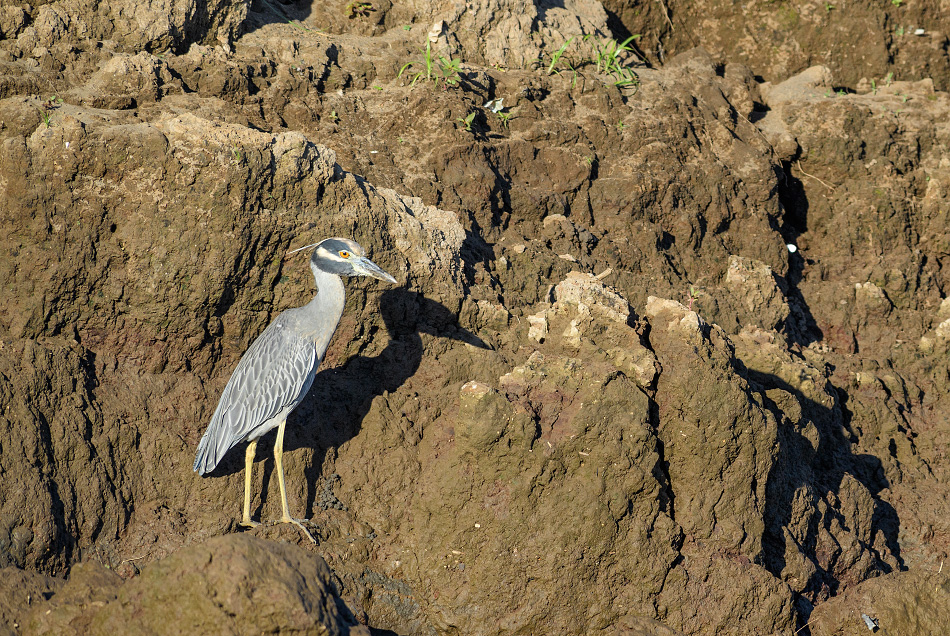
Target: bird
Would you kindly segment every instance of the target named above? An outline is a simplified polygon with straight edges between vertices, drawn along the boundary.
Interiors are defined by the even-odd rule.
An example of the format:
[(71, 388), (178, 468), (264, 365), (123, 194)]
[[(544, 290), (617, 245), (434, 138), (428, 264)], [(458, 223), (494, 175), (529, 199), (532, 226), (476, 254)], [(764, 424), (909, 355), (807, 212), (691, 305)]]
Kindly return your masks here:
[(310, 264), (317, 289), (312, 301), (303, 306), (285, 310), (254, 340), (240, 360), (225, 387), (206, 431), (200, 440), (193, 470), (203, 476), (212, 471), (230, 449), (244, 441), (248, 442), (245, 454), (245, 487), (241, 527), (253, 527), (261, 524), (251, 520), (250, 507), (252, 469), (258, 440), (274, 428), (278, 428), (274, 451), (275, 467), (278, 477), (282, 508), (281, 523), (291, 523), (300, 528), (313, 543), (317, 542), (300, 520), (292, 518), (289, 512), (282, 464), (283, 444), (287, 416), (302, 402), (309, 390), (343, 312), (345, 301), (345, 289), (342, 277), (367, 276), (395, 284), (397, 280), (366, 257), (365, 251), (357, 242), (343, 238), (330, 238), (293, 250), (290, 254), (313, 247)]

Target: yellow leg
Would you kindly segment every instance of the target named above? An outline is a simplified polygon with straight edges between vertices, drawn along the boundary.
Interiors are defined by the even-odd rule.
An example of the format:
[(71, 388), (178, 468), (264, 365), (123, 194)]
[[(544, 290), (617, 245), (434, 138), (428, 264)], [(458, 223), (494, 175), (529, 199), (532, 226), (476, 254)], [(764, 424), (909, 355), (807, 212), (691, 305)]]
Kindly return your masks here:
[(315, 539), (307, 529), (302, 525), (301, 520), (294, 519), (290, 515), (286, 492), (282, 463), (283, 443), (286, 421), (282, 421), (279, 426), (274, 451), (275, 463), (277, 471), (282, 505), (282, 517), (280, 521), (283, 523), (291, 523), (299, 527), (313, 543), (316, 543)]
[(245, 488), (244, 497), (243, 518), (240, 525), (244, 527), (254, 527), (260, 524), (251, 520), (250, 513), (250, 494), (252, 475), (252, 469), (256, 451), (257, 441), (249, 441), (246, 451), (245, 464)]

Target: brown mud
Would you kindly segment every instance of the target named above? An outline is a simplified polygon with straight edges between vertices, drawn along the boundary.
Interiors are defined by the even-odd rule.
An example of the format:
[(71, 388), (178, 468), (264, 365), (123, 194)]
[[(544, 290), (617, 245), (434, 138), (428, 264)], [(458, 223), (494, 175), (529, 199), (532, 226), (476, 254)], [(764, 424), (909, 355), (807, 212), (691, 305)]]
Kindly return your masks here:
[[(611, 2), (367, 3), (249, 0), (41, 1), (0, 6), (0, 629), (0, 634), (212, 633), (415, 634), (862, 634), (869, 616), (884, 634), (939, 634), (950, 621), (950, 364), (950, 165), (949, 22), (939, 2)], [(270, 319), (312, 297), (314, 283), (303, 258), (287, 251), (332, 235), (353, 237), (401, 284), (350, 280), (345, 314), (309, 396), (289, 419), (284, 461), (291, 509), (310, 518), (316, 547), (293, 526), (237, 527), (244, 474), (239, 448), (205, 479), (191, 472), (195, 448), (235, 363)], [(251, 512), (266, 521), (280, 515), (269, 435), (260, 446)], [(611, 69), (597, 64), (598, 50), (641, 33)]]

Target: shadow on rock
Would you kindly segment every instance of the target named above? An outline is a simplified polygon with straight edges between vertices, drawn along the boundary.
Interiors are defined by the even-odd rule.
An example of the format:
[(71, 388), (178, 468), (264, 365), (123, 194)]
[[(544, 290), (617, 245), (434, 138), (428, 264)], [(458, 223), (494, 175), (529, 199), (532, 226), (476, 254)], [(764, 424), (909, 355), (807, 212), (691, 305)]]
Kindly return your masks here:
[(849, 450), (856, 437), (850, 427), (850, 414), (846, 407), (847, 395), (837, 388), (837, 401), (830, 408), (812, 400), (777, 376), (749, 370), (749, 380), (769, 389), (762, 394), (763, 402), (780, 423), (778, 456), (768, 476), (766, 488), (764, 551), (764, 566), (773, 574), (788, 581), (800, 594), (801, 614), (807, 622), (811, 604), (837, 594), (842, 584), (849, 585), (883, 573), (905, 569), (898, 541), (900, 521), (894, 508), (878, 496), (889, 485), (880, 460), (872, 455), (854, 454)]
[[(316, 455), (306, 472), (308, 513), (316, 508), (330, 508), (338, 504), (329, 489), (320, 487), (320, 472), (329, 449), (338, 447), (358, 434), (375, 397), (398, 390), (418, 370), (424, 351), (422, 333), (464, 342), (483, 348), (488, 347), (478, 337), (457, 325), (457, 316), (440, 303), (404, 289), (390, 289), (380, 296), (380, 309), (390, 340), (378, 355), (353, 357), (340, 367), (319, 372), (306, 398), (288, 419), (285, 452), (301, 448), (314, 448)], [(273, 465), (272, 457), (266, 463), (262, 492), (267, 493)], [(272, 432), (263, 446), (268, 445)]]
[(252, 0), (250, 5), (248, 18), (243, 26), (245, 32), (254, 30), (264, 24), (273, 23), (285, 23), (295, 21), (302, 22), (312, 14), (312, 0)]
[[(784, 279), (788, 302), (795, 323), (786, 331), (792, 340), (803, 346), (822, 340), (823, 335), (799, 287), (804, 275), (806, 260), (799, 250), (789, 255), (788, 271)], [(798, 237), (807, 231), (807, 219), (809, 204), (802, 182), (793, 176), (790, 163), (784, 162), (778, 178), (778, 189), (779, 199), (786, 212), (783, 227), (778, 228), (787, 244), (798, 245)]]

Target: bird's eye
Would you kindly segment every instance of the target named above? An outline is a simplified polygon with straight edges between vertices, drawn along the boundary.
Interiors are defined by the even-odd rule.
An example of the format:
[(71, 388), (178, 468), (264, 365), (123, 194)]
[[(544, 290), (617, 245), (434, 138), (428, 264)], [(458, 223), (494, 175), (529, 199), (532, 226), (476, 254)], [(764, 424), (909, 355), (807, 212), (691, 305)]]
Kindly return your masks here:
[(342, 251), (340, 251), (339, 254), (342, 258), (347, 259), (350, 257), (350, 253), (348, 251), (344, 250)]

